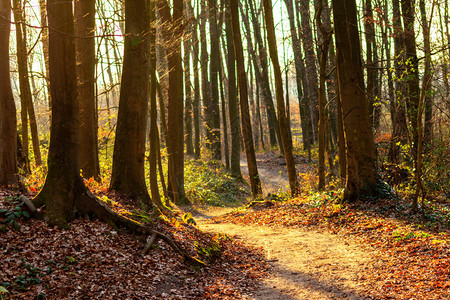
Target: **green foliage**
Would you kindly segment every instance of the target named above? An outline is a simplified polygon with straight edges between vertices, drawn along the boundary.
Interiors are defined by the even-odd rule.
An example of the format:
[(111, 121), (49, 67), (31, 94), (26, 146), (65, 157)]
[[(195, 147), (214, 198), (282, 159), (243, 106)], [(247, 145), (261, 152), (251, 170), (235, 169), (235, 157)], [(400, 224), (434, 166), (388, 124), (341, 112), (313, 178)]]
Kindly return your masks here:
[(17, 221), (19, 219), (23, 217), (27, 218), (31, 218), (28, 212), (22, 209), (23, 204), (18, 197), (14, 197), (10, 196), (6, 198), (8, 202), (9, 201), (14, 208), (10, 210), (6, 209), (2, 209), (1, 208), (0, 213), (5, 215), (5, 220), (4, 218), (3, 223), (5, 223), (12, 227), (16, 230), (18, 231), (20, 230), (20, 226)]
[(214, 206), (224, 206), (232, 204), (238, 204), (239, 198), (240, 196), (249, 194), (243, 189), (238, 178), (233, 177), (223, 166), (216, 162), (210, 162), (187, 160), (185, 163), (185, 188), (187, 197), (193, 203), (206, 204)]
[(8, 294), (9, 293), (7, 289), (4, 286), (0, 285), (0, 298), (1, 300), (6, 299), (6, 294)]
[[(18, 289), (22, 291), (33, 285), (39, 284), (42, 282), (41, 279), (43, 277), (47, 274), (50, 274), (52, 271), (50, 267), (46, 270), (42, 270), (41, 268), (35, 267), (28, 263), (22, 261), (19, 267), (24, 267), (26, 271), (25, 273), (18, 276), (14, 279), (13, 286)], [(8, 282), (5, 282), (0, 285), (0, 296), (3, 295), (2, 288), (7, 291), (6, 288), (12, 285)]]
[(182, 219), (186, 224), (191, 225), (191, 224), (193, 225), (197, 225), (197, 224), (191, 213), (185, 213), (182, 218)]
[(199, 255), (203, 260), (208, 260), (206, 261), (212, 262), (214, 261), (221, 256), (222, 252), (222, 250), (218, 242), (214, 240), (212, 240), (206, 247), (202, 247), (197, 241), (194, 241), (194, 245), (196, 248)]

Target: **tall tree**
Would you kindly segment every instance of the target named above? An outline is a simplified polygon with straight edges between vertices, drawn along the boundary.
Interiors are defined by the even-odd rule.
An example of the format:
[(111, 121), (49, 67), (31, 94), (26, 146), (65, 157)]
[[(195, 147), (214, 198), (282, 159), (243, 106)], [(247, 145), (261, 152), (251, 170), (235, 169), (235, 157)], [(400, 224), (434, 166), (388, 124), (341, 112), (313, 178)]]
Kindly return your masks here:
[(253, 142), (248, 101), (247, 78), (245, 72), (243, 49), (240, 28), (238, 5), (238, 0), (230, 0), (230, 9), (234, 46), (236, 58), (237, 75), (238, 79), (242, 128), (243, 135), (248, 168), (249, 172), (250, 182), (253, 197), (256, 197), (262, 193), (260, 180), (257, 168), (256, 159)]
[(18, 170), (17, 159), (17, 127), (16, 111), (11, 84), (10, 71), (9, 42), (11, 25), (10, 21), (11, 17), (11, 6), (10, 1), (0, 1), (0, 185), (18, 185), (18, 178), (17, 174)]
[(207, 122), (208, 130), (211, 130), (212, 154), (213, 159), (221, 161), (221, 150), (220, 127), (219, 91), (218, 81), (219, 77), (220, 45), (220, 41), (217, 18), (217, 5), (216, 0), (209, 0), (208, 2), (210, 26), (210, 83), (211, 99), (209, 113), (210, 113), (207, 117)]
[(312, 131), (312, 135), (310, 135), (312, 142), (317, 141), (317, 131), (319, 118), (318, 111), (318, 89), (317, 70), (316, 66), (317, 60), (314, 50), (314, 41), (310, 21), (310, 9), (309, 0), (300, 0), (298, 4), (300, 8), (301, 22), (302, 41), (305, 54), (305, 63), (306, 67), (305, 72), (305, 79), (307, 83), (307, 87), (309, 90), (308, 94), (309, 98), (305, 102), (309, 104), (309, 112), (311, 117)]
[(96, 63), (95, 52), (95, 0), (75, 0), (75, 13), (76, 33), (77, 37), (75, 42), (76, 48), (78, 88), (78, 99), (80, 107), (80, 140), (79, 162), (83, 178), (93, 178), (100, 181), (100, 171), (98, 153), (98, 129), (97, 110), (95, 90), (95, 67)]
[(145, 173), (144, 168), (145, 156), (146, 127), (148, 110), (149, 88), (149, 53), (150, 49), (148, 33), (150, 29), (149, 6), (148, 1), (132, 0), (125, 0), (125, 39), (122, 75), (117, 123), (116, 138), (114, 146), (113, 165), (110, 185), (110, 189), (126, 195), (142, 204), (150, 208), (151, 204), (145, 181)]
[(286, 109), (283, 97), (283, 87), (281, 71), (276, 47), (277, 47), (275, 35), (275, 29), (273, 17), (273, 12), (271, 0), (263, 0), (264, 11), (264, 15), (266, 22), (268, 43), (270, 56), (272, 61), (275, 78), (278, 115), (279, 125), (281, 133), (281, 138), (283, 145), (284, 152), (288, 173), (290, 187), (292, 196), (296, 196), (299, 192), (299, 188), (292, 149), (292, 142), (290, 137), (289, 126), (286, 114)]
[[(200, 93), (199, 54), (199, 43), (197, 30), (199, 21), (197, 17), (193, 25), (192, 34), (192, 42), (193, 46), (192, 53), (193, 68), (194, 74), (194, 96), (192, 104), (193, 115), (194, 141), (194, 154), (197, 159), (200, 158), (200, 103)], [(191, 10), (191, 15), (194, 15), (192, 7), (193, 6), (189, 6)]]
[(48, 156), (48, 172), (44, 186), (34, 201), (38, 206), (46, 203), (46, 219), (49, 224), (67, 227), (67, 223), (75, 217), (74, 204), (81, 204), (81, 199), (89, 194), (80, 176), (78, 158), (79, 106), (77, 100), (77, 86), (75, 58), (74, 27), (72, 7), (72, 1), (62, 2), (58, 0), (48, 0), (47, 5), (49, 27), (53, 29), (49, 31), (49, 72), (51, 83), (52, 111), (50, 145)]
[(407, 92), (405, 80), (403, 78), (403, 67), (405, 54), (404, 53), (404, 40), (402, 21), (400, 10), (400, 4), (399, 0), (393, 0), (393, 25), (394, 55), (395, 75), (396, 79), (395, 84), (395, 98), (393, 108), (392, 130), (393, 130), (389, 152), (389, 162), (398, 164), (400, 161), (400, 144), (404, 144), (406, 141), (408, 132), (407, 127), (405, 108), (404, 105)]
[(375, 157), (375, 146), (368, 113), (368, 102), (364, 90), (364, 81), (361, 62), (361, 52), (359, 40), (355, 0), (332, 0), (337, 56), (337, 69), (340, 99), (342, 107), (344, 125), (346, 148), (346, 182), (344, 196), (344, 201), (353, 202), (359, 198), (362, 190), (371, 191), (376, 182)]
[(375, 22), (373, 13), (372, 0), (365, 0), (364, 7), (364, 26), (366, 43), (367, 89), (367, 95), (370, 105), (370, 115), (373, 121), (373, 125), (376, 130), (378, 130), (380, 123), (381, 106), (377, 101), (379, 102), (378, 73), (378, 48), (375, 39), (375, 28), (374, 24)]
[(184, 120), (185, 124), (185, 131), (186, 155), (193, 155), (194, 153), (192, 134), (192, 99), (193, 94), (191, 86), (190, 57), (191, 53), (192, 33), (192, 23), (190, 22), (191, 14), (190, 2), (185, 3), (186, 8), (184, 11), (184, 17), (186, 26), (185, 28), (186, 32), (183, 38), (183, 45), (184, 55), (183, 59), (184, 69), (185, 112)]
[(417, 157), (418, 134), (417, 129), (417, 115), (420, 93), (418, 67), (418, 61), (416, 45), (414, 25), (415, 17), (414, 2), (411, 0), (400, 0), (404, 26), (404, 39), (405, 63), (407, 78), (407, 83), (408, 89), (406, 97), (407, 112), (411, 126), (413, 135), (412, 142), (412, 156), (414, 161), (416, 161)]
[(28, 120), (29, 120), (32, 139), (32, 143), (35, 161), (36, 165), (39, 166), (42, 164), (41, 159), (37, 126), (30, 84), (27, 60), (27, 51), (26, 34), (25, 17), (22, 5), (22, 1), (18, 0), (13, 0), (13, 6), (14, 18), (16, 22), (17, 59), (19, 78), (20, 93), (22, 110), (21, 109), (22, 125), (22, 139), (24, 152), (28, 160)]
[(229, 0), (225, 0), (226, 9), (225, 16), (227, 51), (228, 88), (228, 109), (231, 131), (231, 151), (230, 166), (232, 174), (237, 177), (241, 177), (240, 160), (240, 121), (238, 109), (238, 97), (236, 79), (236, 58), (234, 48), (230, 10), (230, 4)]
[(168, 140), (167, 140), (169, 180), (168, 194), (176, 204), (187, 204), (189, 202), (185, 195), (184, 184), (184, 133), (183, 126), (179, 126), (183, 123), (183, 75), (181, 49), (182, 37), (183, 30), (182, 26), (183, 6), (183, 0), (173, 0), (173, 13), (171, 16), (169, 4), (164, 0), (159, 0), (158, 3), (162, 20), (169, 28), (163, 32), (165, 42), (169, 72), (168, 117)]
[(247, 3), (250, 9), (250, 14), (252, 18), (253, 27), (254, 27), (255, 40), (259, 55), (257, 56), (259, 60), (261, 79), (261, 91), (263, 96), (264, 102), (267, 108), (267, 114), (269, 129), (271, 147), (275, 147), (277, 144), (277, 140), (280, 148), (280, 152), (283, 152), (279, 126), (274, 104), (272, 95), (270, 87), (269, 72), (268, 62), (267, 51), (264, 45), (263, 39), (261, 35), (261, 27), (254, 6), (253, 0), (247, 0)]

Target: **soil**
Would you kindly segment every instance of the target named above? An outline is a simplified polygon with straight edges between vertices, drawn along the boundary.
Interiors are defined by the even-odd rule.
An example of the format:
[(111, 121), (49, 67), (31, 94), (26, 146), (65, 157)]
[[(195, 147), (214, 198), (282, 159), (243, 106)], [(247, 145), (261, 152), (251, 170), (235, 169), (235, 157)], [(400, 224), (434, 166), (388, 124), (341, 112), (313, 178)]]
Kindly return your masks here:
[[(369, 299), (368, 292), (364, 285), (364, 271), (368, 265), (374, 264), (372, 251), (330, 233), (313, 231), (300, 228), (291, 229), (250, 226), (214, 222), (211, 218), (228, 212), (233, 208), (211, 208), (199, 211), (195, 217), (198, 225), (203, 231), (223, 233), (256, 247), (264, 249), (266, 259), (272, 266), (268, 277), (263, 280), (253, 294), (246, 295), (245, 299)], [(258, 156), (258, 168), (263, 186), (264, 193), (272, 193), (278, 190), (285, 190), (288, 182), (281, 158), (273, 154), (271, 158), (264, 157)], [(299, 157), (297, 161), (297, 168), (307, 168), (307, 161)], [(241, 164), (243, 173), (247, 173), (246, 164), (242, 159)]]

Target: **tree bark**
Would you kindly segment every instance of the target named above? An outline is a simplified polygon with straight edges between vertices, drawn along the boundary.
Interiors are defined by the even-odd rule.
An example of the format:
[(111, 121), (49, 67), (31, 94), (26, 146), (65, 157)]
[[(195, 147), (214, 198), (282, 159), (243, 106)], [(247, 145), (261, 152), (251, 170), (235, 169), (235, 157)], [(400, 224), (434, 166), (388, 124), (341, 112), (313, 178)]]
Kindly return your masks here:
[(231, 131), (231, 151), (230, 166), (232, 175), (236, 177), (241, 177), (240, 160), (240, 121), (238, 109), (238, 97), (236, 81), (236, 56), (234, 50), (234, 43), (233, 39), (229, 0), (225, 0), (226, 9), (225, 22), (226, 30), (227, 52), (228, 89), (228, 109)]
[(192, 42), (191, 37), (193, 33), (192, 29), (192, 25), (190, 21), (191, 16), (190, 13), (191, 12), (190, 3), (186, 2), (186, 8), (184, 11), (184, 16), (186, 27), (186, 32), (183, 39), (183, 43), (184, 55), (183, 59), (184, 69), (184, 79), (185, 101), (185, 111), (184, 113), (185, 131), (186, 155), (194, 155), (194, 150), (192, 134), (192, 101), (193, 95), (191, 86), (190, 69), (191, 44)]
[(253, 197), (257, 197), (262, 193), (260, 180), (257, 168), (256, 159), (252, 135), (252, 130), (249, 111), (247, 87), (247, 77), (246, 79), (243, 51), (240, 29), (238, 6), (238, 0), (230, 0), (230, 10), (233, 36), (236, 59), (237, 73), (239, 88), (240, 105), (242, 125), (242, 129), (249, 173), (251, 189)]
[(75, 12), (76, 33), (77, 37), (75, 41), (77, 58), (78, 96), (80, 108), (80, 142), (79, 161), (83, 178), (89, 178), (93, 177), (95, 180), (100, 181), (100, 171), (98, 153), (98, 123), (95, 90), (95, 68), (96, 64), (95, 51), (95, 0), (76, 0), (74, 8)]
[(368, 112), (368, 102), (364, 90), (364, 81), (361, 62), (361, 54), (358, 31), (355, 0), (333, 0), (333, 12), (335, 24), (334, 28), (335, 32), (337, 55), (337, 65), (340, 99), (342, 107), (346, 145), (346, 184), (343, 200), (347, 202), (355, 202), (363, 192), (371, 192), (376, 183), (375, 158), (375, 146), (373, 137), (370, 126), (370, 122)]
[(9, 1), (1, 1), (0, 4), (0, 185), (18, 185), (17, 143), (17, 126), (16, 111), (11, 84), (10, 71), (9, 46), (11, 25), (11, 5)]
[(120, 90), (119, 109), (117, 121), (116, 139), (114, 144), (113, 165), (110, 185), (110, 189), (126, 195), (144, 206), (151, 208), (151, 203), (145, 181), (145, 173), (144, 169), (145, 157), (146, 127), (148, 110), (149, 90), (149, 53), (150, 49), (148, 33), (150, 29), (149, 14), (149, 3), (137, 0), (126, 0), (125, 5), (125, 43), (122, 78)]
[(270, 56), (272, 61), (275, 78), (278, 115), (279, 125), (281, 133), (281, 138), (283, 145), (284, 152), (288, 173), (291, 194), (293, 197), (297, 196), (299, 192), (299, 188), (292, 149), (292, 143), (289, 132), (289, 126), (287, 121), (285, 104), (283, 97), (283, 90), (282, 77), (278, 57), (274, 23), (273, 16), (272, 4), (270, 0), (263, 0), (263, 4), (265, 13), (264, 15), (266, 22), (268, 43)]
[(268, 60), (266, 48), (264, 46), (263, 39), (261, 35), (261, 30), (253, 4), (253, 0), (247, 0), (248, 5), (250, 9), (250, 14), (252, 18), (253, 28), (254, 26), (255, 41), (258, 49), (259, 55), (258, 54), (260, 68), (261, 80), (261, 90), (263, 97), (265, 105), (266, 104), (268, 115), (267, 113), (270, 138), (270, 142), (272, 147), (276, 147), (278, 140), (278, 144), (281, 153), (283, 153), (280, 130), (277, 116), (274, 104), (270, 87), (269, 74)]
[(208, 0), (210, 27), (210, 82), (211, 98), (209, 115), (207, 117), (208, 130), (211, 130), (212, 159), (220, 161), (221, 159), (221, 148), (220, 125), (219, 93), (218, 83), (220, 52), (220, 43), (217, 20), (217, 5), (216, 0)]
[(311, 28), (310, 19), (310, 11), (309, 0), (301, 0), (297, 3), (300, 5), (301, 23), (302, 37), (303, 47), (305, 54), (305, 58), (306, 70), (305, 77), (309, 91), (308, 95), (309, 97), (305, 103), (309, 104), (308, 111), (310, 112), (312, 129), (311, 142), (317, 141), (317, 131), (319, 118), (318, 111), (318, 89), (317, 70), (316, 66), (317, 60), (314, 50), (314, 41)]
[(169, 26), (169, 30), (163, 30), (163, 34), (165, 42), (169, 73), (168, 130), (168, 138), (167, 142), (169, 179), (168, 194), (177, 205), (188, 204), (189, 202), (185, 195), (184, 184), (184, 133), (183, 126), (179, 126), (183, 121), (183, 75), (181, 51), (182, 24), (183, 4), (183, 0), (175, 0), (173, 4), (173, 15), (171, 15), (167, 1), (163, 0), (159, 0), (158, 3), (162, 20)]

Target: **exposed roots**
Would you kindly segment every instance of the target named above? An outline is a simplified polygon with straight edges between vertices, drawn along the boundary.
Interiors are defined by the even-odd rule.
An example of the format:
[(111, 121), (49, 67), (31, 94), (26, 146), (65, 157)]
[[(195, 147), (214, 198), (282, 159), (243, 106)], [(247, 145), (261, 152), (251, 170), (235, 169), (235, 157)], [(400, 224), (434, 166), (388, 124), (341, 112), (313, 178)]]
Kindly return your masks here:
[[(90, 215), (95, 214), (96, 217), (103, 221), (116, 227), (122, 227), (134, 233), (155, 237), (150, 239), (150, 242), (153, 238), (152, 244), (159, 238), (169, 245), (175, 252), (182, 256), (185, 262), (194, 265), (205, 265), (205, 263), (189, 255), (180, 244), (170, 237), (147, 226), (141, 224), (136, 221), (125, 217), (115, 212), (105, 203), (93, 195), (87, 188), (80, 200), (76, 202), (75, 206), (79, 213), (83, 215)], [(150, 248), (151, 244), (146, 247)]]

